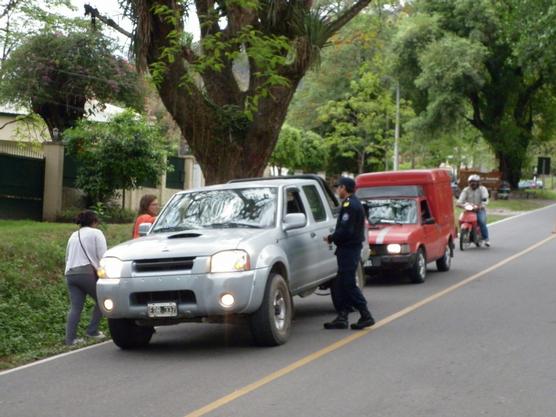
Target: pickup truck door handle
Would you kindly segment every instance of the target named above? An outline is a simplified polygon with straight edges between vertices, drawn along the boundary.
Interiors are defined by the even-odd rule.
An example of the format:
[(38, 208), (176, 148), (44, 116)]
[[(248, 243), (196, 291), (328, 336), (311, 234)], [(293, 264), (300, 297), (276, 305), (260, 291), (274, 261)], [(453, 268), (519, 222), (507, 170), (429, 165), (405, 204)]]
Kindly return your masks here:
[(311, 238), (312, 238), (316, 237), (316, 233), (315, 232), (311, 232), (310, 234)]

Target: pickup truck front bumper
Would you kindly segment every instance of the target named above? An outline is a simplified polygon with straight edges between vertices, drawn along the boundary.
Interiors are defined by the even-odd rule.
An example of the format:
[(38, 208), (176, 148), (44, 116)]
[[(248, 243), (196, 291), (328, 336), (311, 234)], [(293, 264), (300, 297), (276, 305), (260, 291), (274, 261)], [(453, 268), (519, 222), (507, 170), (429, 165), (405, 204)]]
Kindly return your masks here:
[[(149, 304), (164, 303), (176, 303), (177, 311), (177, 316), (163, 318), (169, 321), (183, 321), (212, 316), (223, 316), (231, 314), (248, 314), (257, 310), (262, 302), (266, 282), (269, 272), (269, 268), (262, 268), (248, 271), (230, 273), (172, 274), (128, 277), (117, 279), (98, 279), (97, 284), (97, 296), (99, 305), (104, 316), (111, 318), (121, 318), (147, 320), (156, 318), (149, 315)], [(219, 302), (223, 294), (231, 294), (234, 298), (233, 306), (225, 307)], [(107, 310), (105, 302), (108, 298), (113, 304), (111, 310)]]

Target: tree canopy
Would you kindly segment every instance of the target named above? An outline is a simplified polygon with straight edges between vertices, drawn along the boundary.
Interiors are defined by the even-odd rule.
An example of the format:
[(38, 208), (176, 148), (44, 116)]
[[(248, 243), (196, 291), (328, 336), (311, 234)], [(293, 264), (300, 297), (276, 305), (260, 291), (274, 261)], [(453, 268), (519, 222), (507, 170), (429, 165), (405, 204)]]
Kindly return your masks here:
[(74, 156), (78, 162), (78, 169), (76, 183), (77, 187), (86, 193), (88, 202), (92, 204), (99, 202), (105, 203), (116, 195), (118, 190), (124, 190), (135, 189), (145, 182), (158, 184), (160, 177), (166, 170), (167, 143), (162, 131), (159, 126), (149, 123), (145, 118), (127, 110), (106, 123), (102, 123), (83, 120), (79, 121), (76, 126), (65, 131), (64, 139), (67, 145), (68, 154)]
[(535, 128), (555, 108), (549, 109), (545, 94), (553, 94), (556, 65), (556, 47), (554, 25), (547, 22), (547, 16), (554, 16), (553, 2), (511, 0), (500, 2), (492, 0), (417, 0), (414, 5), (414, 10), (401, 27), (394, 42), (395, 67), (403, 88), (414, 103), (419, 119), (413, 126), (428, 131), (449, 130), (458, 126), (457, 120), (465, 120), (480, 132), (493, 149), (504, 177), (515, 187), (518, 182), (528, 146), (533, 137)]
[(56, 127), (61, 132), (71, 126), (85, 115), (85, 105), (88, 100), (95, 100), (99, 107), (107, 102), (141, 106), (141, 97), (138, 76), (133, 67), (123, 59), (114, 55), (112, 43), (97, 31), (77, 31), (68, 33), (54, 32), (41, 33), (28, 38), (12, 52), (3, 64), (0, 73), (0, 100), (7, 101), (29, 108), (43, 118), (51, 134)]
[[(162, 100), (181, 130), (203, 170), (207, 183), (221, 182), (236, 177), (260, 176), (266, 166), (275, 145), (291, 99), (299, 82), (309, 68), (317, 62), (322, 48), (335, 33), (368, 5), (371, 0), (336, 2), (342, 9), (319, 8), (312, 0), (298, 1), (274, 0), (201, 0), (191, 1), (159, 0), (155, 2), (144, 0), (127, 0), (122, 2), (135, 23), (134, 42), (137, 62), (141, 68), (148, 68), (156, 84)], [(193, 2), (201, 31), (201, 39), (197, 45), (184, 30), (184, 20), (192, 11)]]

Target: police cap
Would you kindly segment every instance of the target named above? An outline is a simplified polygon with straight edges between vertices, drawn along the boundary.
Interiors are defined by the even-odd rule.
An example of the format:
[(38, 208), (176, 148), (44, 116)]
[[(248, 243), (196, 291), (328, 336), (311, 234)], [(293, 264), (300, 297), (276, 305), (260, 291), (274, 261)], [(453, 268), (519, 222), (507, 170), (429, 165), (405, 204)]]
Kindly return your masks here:
[(349, 193), (353, 193), (355, 190), (355, 182), (352, 178), (346, 177), (340, 177), (336, 182), (334, 185), (336, 187), (341, 185), (345, 187), (346, 191)]

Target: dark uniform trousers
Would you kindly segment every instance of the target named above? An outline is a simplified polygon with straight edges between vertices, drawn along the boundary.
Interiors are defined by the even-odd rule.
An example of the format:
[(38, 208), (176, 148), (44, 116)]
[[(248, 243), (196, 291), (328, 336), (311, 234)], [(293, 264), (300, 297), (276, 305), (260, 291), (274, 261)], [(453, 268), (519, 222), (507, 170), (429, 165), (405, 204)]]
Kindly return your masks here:
[(347, 246), (337, 247), (336, 253), (338, 268), (338, 273), (337, 277), (332, 284), (334, 287), (334, 305), (338, 312), (347, 312), (351, 311), (352, 307), (360, 311), (367, 310), (367, 302), (360, 289), (356, 284), (356, 273), (360, 260), (362, 245), (355, 246)]

